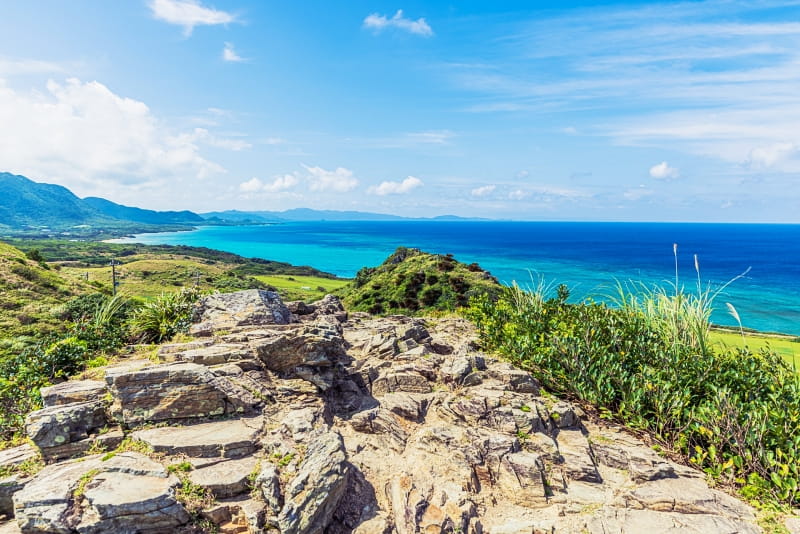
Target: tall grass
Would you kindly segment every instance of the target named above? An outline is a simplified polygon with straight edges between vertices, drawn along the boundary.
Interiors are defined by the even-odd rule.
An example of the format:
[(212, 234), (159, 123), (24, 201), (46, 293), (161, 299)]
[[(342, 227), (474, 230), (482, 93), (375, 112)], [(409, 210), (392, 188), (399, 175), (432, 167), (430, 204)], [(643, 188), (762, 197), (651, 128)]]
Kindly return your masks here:
[(561, 285), (555, 298), (548, 298), (539, 290), (525, 291), (516, 286), (507, 288), (496, 302), (480, 297), (473, 300), (467, 314), (476, 324), (483, 344), (530, 371), (551, 391), (594, 404), (607, 416), (630, 426), (645, 429), (716, 479), (740, 486), (745, 496), (797, 505), (800, 476), (800, 380), (780, 356), (765, 350), (755, 354), (746, 349), (720, 350), (709, 341), (710, 313), (717, 297), (730, 284), (748, 271), (717, 287), (701, 284), (699, 263), (695, 257), (696, 291), (687, 293), (677, 277), (668, 287), (648, 287), (638, 283), (618, 284), (613, 305), (588, 301), (577, 304), (567, 303), (568, 291)]

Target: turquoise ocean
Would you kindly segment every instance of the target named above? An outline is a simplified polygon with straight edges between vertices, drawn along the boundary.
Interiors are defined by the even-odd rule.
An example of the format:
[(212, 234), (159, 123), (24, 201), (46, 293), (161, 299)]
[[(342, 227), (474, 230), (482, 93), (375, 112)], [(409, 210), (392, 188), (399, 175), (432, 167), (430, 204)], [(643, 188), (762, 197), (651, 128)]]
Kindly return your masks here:
[(746, 328), (800, 335), (800, 225), (677, 223), (632, 223), (457, 221), (392, 221), (370, 222), (316, 221), (247, 226), (204, 226), (193, 231), (143, 234), (115, 241), (200, 246), (242, 255), (311, 266), (343, 277), (352, 277), (361, 267), (378, 265), (399, 246), (415, 247), (432, 253), (451, 254), (464, 263), (477, 262), (507, 285), (515, 281), (524, 288), (541, 277), (552, 286), (563, 283), (570, 287), (573, 301), (589, 296), (598, 299), (613, 293), (616, 282), (639, 281), (652, 285), (675, 282), (674, 243), (678, 246), (679, 284), (689, 291), (696, 291), (698, 282), (694, 258), (697, 254), (702, 289), (718, 287), (750, 268), (746, 276), (734, 282), (716, 298), (712, 320), (718, 324), (736, 326), (736, 322), (727, 311), (726, 302), (733, 304)]

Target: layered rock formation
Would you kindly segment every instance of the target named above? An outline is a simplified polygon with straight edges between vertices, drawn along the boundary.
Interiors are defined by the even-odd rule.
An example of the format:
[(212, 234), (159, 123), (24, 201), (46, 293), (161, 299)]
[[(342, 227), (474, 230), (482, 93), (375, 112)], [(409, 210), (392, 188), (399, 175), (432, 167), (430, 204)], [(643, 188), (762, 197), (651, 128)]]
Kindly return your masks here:
[[(0, 533), (199, 532), (212, 527), (223, 533), (340, 534), (404, 534), (419, 533), (526, 534), (550, 532), (686, 532), (709, 533), (759, 532), (752, 509), (726, 494), (708, 487), (701, 473), (666, 460), (622, 429), (589, 421), (581, 410), (542, 391), (534, 377), (477, 351), (469, 323), (459, 319), (422, 320), (399, 316), (375, 319), (363, 314), (348, 317), (334, 297), (312, 305), (284, 304), (273, 294), (253, 291), (206, 299), (198, 308), (195, 341), (159, 347), (160, 362), (128, 359), (105, 369), (105, 381), (66, 382), (44, 392), (45, 408), (28, 416), (28, 433), (49, 465), (30, 478), (18, 474), (0, 482), (0, 512), (15, 516), (0, 527)], [(0, 453), (0, 464), (29, 460), (31, 449)], [(190, 502), (205, 487), (202, 502)]]

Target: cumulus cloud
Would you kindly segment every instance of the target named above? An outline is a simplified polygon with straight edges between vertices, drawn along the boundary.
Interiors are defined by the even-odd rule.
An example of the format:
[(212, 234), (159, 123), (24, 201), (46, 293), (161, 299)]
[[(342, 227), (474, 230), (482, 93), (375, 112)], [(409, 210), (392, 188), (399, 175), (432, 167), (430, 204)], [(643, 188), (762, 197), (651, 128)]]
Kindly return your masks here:
[(204, 25), (214, 25), (227, 24), (235, 21), (236, 17), (230, 13), (212, 8), (205, 7), (199, 2), (195, 0), (151, 0), (149, 6), (154, 17), (165, 22), (183, 27), (185, 36), (189, 36), (193, 31), (194, 27)]
[(358, 181), (354, 176), (351, 170), (341, 167), (329, 171), (320, 167), (313, 167), (302, 165), (309, 172), (309, 187), (311, 191), (321, 191), (346, 192), (354, 189), (358, 185)]
[(394, 194), (405, 194), (423, 185), (423, 183), (420, 179), (413, 176), (409, 176), (401, 182), (384, 181), (377, 186), (370, 188), (368, 192), (380, 196), (384, 196)]
[(760, 170), (773, 167), (790, 159), (800, 151), (800, 147), (793, 143), (787, 142), (782, 142), (754, 148), (749, 152), (748, 157), (745, 163), (749, 167), (756, 170)]
[(374, 30), (377, 34), (387, 28), (396, 28), (410, 33), (427, 37), (433, 35), (433, 31), (424, 18), (413, 20), (405, 17), (402, 10), (398, 10), (393, 17), (389, 18), (387, 16), (374, 13), (366, 17), (363, 22), (363, 27)]
[(474, 197), (484, 197), (490, 194), (496, 189), (496, 185), (486, 185), (471, 190), (471, 195)]
[(229, 62), (242, 62), (246, 60), (242, 57), (236, 52), (232, 43), (226, 42), (224, 45), (222, 56), (224, 61)]
[(522, 200), (530, 196), (531, 194), (530, 192), (519, 189), (515, 189), (517, 190), (511, 191), (508, 195), (509, 200)]
[(185, 133), (175, 132), (155, 116), (144, 102), (117, 95), (100, 82), (85, 82), (72, 78), (63, 83), (48, 81), (46, 91), (34, 90), (25, 93), (0, 84), (0, 123), (14, 128), (0, 128), (0, 159), (5, 169), (25, 174), (35, 179), (58, 179), (70, 187), (89, 184), (93, 186), (111, 187), (112, 183), (132, 185), (150, 183), (155, 179), (192, 176), (201, 178), (224, 170), (221, 166), (201, 156), (199, 144), (210, 133), (201, 129)]
[(653, 178), (659, 180), (668, 180), (677, 178), (681, 175), (678, 169), (670, 166), (666, 161), (660, 163), (653, 166), (649, 169), (649, 175)]
[(255, 177), (248, 181), (241, 183), (239, 186), (240, 191), (247, 193), (265, 192), (270, 193), (277, 193), (289, 190), (293, 188), (299, 184), (299, 179), (296, 174), (286, 174), (281, 176), (277, 176), (270, 182), (266, 183)]

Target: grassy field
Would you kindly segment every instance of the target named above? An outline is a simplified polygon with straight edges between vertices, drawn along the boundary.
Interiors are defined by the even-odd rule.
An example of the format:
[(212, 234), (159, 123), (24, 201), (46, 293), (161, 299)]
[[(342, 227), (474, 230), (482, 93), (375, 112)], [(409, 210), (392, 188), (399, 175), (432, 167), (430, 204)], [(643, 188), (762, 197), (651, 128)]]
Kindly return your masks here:
[(295, 300), (312, 301), (320, 299), (325, 295), (343, 287), (348, 284), (351, 280), (341, 279), (332, 279), (313, 276), (287, 275), (257, 275), (253, 277), (268, 285), (275, 287), (285, 300)]
[[(142, 255), (133, 260), (117, 266), (118, 291), (128, 295), (150, 297), (185, 287), (197, 286), (203, 291), (219, 287), (221, 281), (228, 277), (234, 266), (218, 262), (201, 262), (194, 258), (190, 259), (177, 256), (167, 257), (149, 257)], [(63, 266), (60, 272), (73, 278), (99, 282), (110, 289), (112, 270), (110, 266), (93, 267), (77, 267)]]
[(796, 369), (800, 370), (800, 343), (797, 338), (785, 336), (774, 336), (753, 334), (745, 332), (744, 341), (739, 333), (717, 330), (712, 330), (711, 337), (715, 343), (729, 347), (748, 347), (751, 351), (756, 352), (762, 348), (768, 348), (780, 355), (791, 365), (795, 365)]

